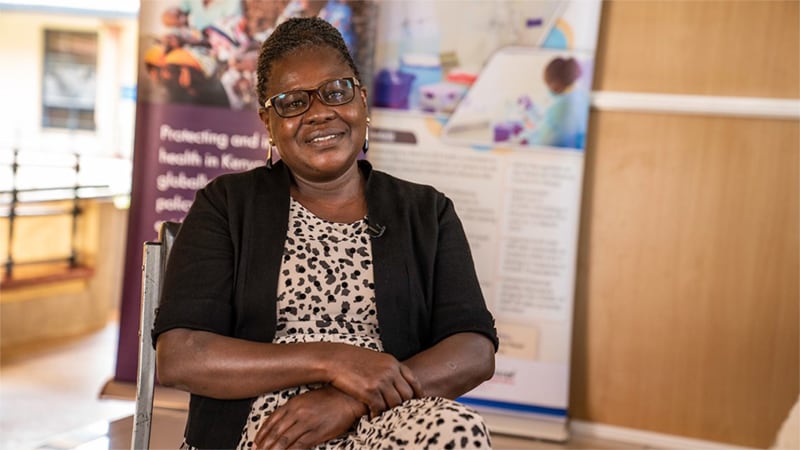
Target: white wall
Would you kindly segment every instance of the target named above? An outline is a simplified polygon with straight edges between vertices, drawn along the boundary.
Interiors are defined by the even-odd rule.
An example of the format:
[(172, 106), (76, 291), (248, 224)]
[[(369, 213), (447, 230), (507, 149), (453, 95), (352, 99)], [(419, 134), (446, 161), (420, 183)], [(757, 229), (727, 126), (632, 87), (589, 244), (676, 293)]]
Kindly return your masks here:
[[(123, 95), (123, 87), (135, 92), (136, 80), (136, 50), (138, 31), (138, 19), (134, 16), (122, 18), (92, 17), (85, 15), (5, 10), (0, 13), (0, 57), (4, 63), (0, 75), (0, 152), (3, 162), (8, 161), (11, 149), (18, 148), (24, 151), (44, 151), (50, 153), (67, 153), (78, 152), (86, 155), (118, 158), (107, 162), (108, 167), (93, 168), (84, 181), (99, 184), (111, 184), (114, 193), (127, 193), (130, 187), (130, 162), (132, 154), (135, 111), (135, 99)], [(98, 32), (97, 88), (95, 116), (96, 126), (95, 131), (47, 129), (42, 127), (42, 80), (44, 60), (44, 33), (46, 29)], [(4, 167), (4, 175), (9, 167)]]

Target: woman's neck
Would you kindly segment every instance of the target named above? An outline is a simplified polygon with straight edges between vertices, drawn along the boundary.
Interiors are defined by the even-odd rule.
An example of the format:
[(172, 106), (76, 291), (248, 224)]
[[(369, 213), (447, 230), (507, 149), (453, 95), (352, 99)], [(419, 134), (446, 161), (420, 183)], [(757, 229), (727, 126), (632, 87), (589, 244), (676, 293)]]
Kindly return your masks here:
[(355, 164), (353, 170), (334, 180), (322, 182), (315, 182), (292, 177), (292, 182), (290, 188), (290, 193), (295, 200), (299, 202), (307, 209), (319, 217), (329, 221), (343, 223), (351, 223), (363, 218), (367, 214), (366, 200), (364, 189), (365, 180)]

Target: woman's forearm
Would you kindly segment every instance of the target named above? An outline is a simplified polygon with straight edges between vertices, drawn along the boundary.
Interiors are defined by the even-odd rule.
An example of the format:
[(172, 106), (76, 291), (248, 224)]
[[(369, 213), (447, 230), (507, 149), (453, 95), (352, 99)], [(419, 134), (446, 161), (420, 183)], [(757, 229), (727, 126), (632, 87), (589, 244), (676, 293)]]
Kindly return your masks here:
[(248, 398), (288, 387), (318, 382), (325, 382), (328, 376), (327, 358), (332, 352), (328, 343), (289, 344), (260, 343), (218, 335), (209, 332), (183, 329), (173, 329), (162, 334), (157, 340), (157, 367), (160, 384), (169, 386), (212, 398), (227, 399)]
[(375, 414), (420, 394), (420, 388), (413, 372), (389, 354), (347, 344), (323, 342), (284, 344), (261, 343), (228, 337), (208, 332), (185, 329), (173, 329), (163, 333), (157, 340), (157, 369), (161, 383), (207, 397), (222, 399), (250, 398), (285, 388), (315, 383), (328, 383), (369, 407), (370, 412)]
[(455, 334), (444, 339), (431, 348), (416, 355), (403, 362), (413, 371), (421, 385), (426, 396), (438, 396), (453, 399), (464, 394), (492, 376), (494, 372), (494, 356), (495, 350), (491, 341), (481, 334), (469, 332)]

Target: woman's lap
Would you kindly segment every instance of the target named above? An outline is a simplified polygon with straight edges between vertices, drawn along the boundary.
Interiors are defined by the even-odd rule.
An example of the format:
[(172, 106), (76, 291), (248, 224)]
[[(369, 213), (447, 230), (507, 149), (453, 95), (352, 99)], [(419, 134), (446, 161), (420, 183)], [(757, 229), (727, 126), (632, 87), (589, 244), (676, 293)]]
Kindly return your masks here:
[(447, 399), (436, 397), (428, 397), (419, 399), (412, 399), (371, 419), (365, 417), (360, 420), (355, 429), (344, 436), (331, 440), (316, 447), (315, 450), (374, 449), (486, 449), (491, 448), (490, 436), (481, 416), (472, 409), (460, 403)]

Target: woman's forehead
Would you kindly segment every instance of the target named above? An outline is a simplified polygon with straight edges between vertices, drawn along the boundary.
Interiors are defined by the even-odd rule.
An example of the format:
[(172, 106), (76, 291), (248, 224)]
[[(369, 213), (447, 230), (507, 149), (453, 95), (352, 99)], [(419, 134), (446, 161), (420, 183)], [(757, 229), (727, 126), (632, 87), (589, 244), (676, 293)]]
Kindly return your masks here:
[(274, 61), (272, 65), (267, 88), (268, 92), (277, 93), (295, 89), (310, 89), (327, 80), (354, 76), (352, 69), (338, 51), (332, 48), (315, 46), (299, 48)]

